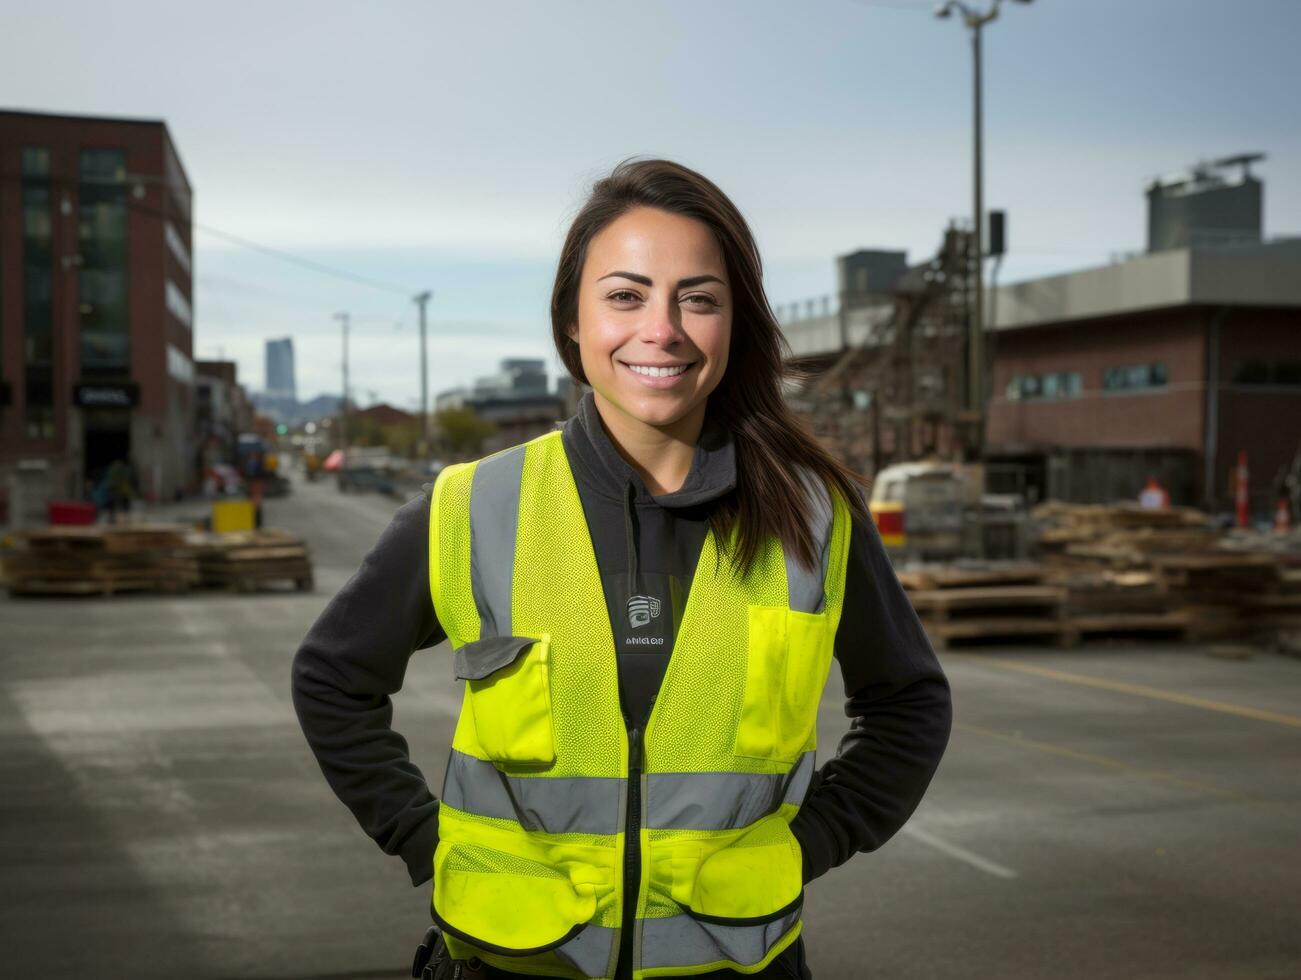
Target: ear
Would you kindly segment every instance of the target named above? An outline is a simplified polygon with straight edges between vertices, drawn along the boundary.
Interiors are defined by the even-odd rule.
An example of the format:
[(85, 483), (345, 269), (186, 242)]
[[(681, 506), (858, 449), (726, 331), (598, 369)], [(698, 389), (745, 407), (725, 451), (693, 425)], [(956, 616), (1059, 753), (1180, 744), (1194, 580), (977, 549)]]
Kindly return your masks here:
[(576, 344), (578, 343), (577, 338), (578, 330), (577, 323), (575, 322), (565, 328), (565, 334), (570, 340)]

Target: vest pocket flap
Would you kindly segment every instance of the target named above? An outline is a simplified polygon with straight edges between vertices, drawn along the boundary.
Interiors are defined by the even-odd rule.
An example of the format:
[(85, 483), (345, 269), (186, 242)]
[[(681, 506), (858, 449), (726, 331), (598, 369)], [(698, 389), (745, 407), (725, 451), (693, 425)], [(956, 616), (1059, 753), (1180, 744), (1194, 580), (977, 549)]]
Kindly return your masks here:
[(565, 869), (480, 844), (440, 841), (434, 860), (433, 917), (447, 933), (482, 950), (505, 956), (521, 957), (537, 955), (569, 942), (589, 925), (597, 910), (593, 887), (576, 887)]
[(504, 764), (513, 763), (529, 766), (547, 766), (556, 760), (554, 727), (550, 694), (550, 633), (538, 637), (520, 636), (491, 637), (465, 644), (454, 652), (454, 669), (456, 676), (466, 681), (466, 706), (472, 719), (476, 745), (455, 745), (477, 757)]
[(512, 663), (524, 649), (537, 642), (538, 638), (519, 636), (497, 636), (466, 643), (454, 652), (454, 673), (458, 679), (479, 680)]
[(774, 814), (759, 821), (705, 858), (697, 871), (688, 913), (702, 921), (729, 922), (736, 925), (759, 924), (784, 918), (799, 908), (803, 893), (802, 852), (783, 815)]

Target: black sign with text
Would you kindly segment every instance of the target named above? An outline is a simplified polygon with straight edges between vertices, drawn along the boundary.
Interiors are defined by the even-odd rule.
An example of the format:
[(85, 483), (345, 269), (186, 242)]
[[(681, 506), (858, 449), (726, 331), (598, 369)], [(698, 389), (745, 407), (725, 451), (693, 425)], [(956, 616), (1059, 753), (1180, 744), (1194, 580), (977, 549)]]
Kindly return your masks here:
[(74, 404), (83, 407), (135, 407), (139, 402), (139, 386), (134, 383), (80, 383), (74, 386)]

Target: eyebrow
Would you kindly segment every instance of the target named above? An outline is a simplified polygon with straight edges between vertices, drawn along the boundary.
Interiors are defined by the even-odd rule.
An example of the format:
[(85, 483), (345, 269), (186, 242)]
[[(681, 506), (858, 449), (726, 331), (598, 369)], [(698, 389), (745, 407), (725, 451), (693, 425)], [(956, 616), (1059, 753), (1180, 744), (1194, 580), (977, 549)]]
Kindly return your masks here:
[[(677, 288), (687, 288), (709, 282), (716, 282), (725, 286), (727, 285), (723, 280), (713, 275), (708, 274), (684, 278), (678, 281)], [(598, 282), (606, 278), (617, 277), (623, 277), (647, 286), (653, 285), (652, 279), (646, 276), (626, 271), (615, 271), (599, 278)]]

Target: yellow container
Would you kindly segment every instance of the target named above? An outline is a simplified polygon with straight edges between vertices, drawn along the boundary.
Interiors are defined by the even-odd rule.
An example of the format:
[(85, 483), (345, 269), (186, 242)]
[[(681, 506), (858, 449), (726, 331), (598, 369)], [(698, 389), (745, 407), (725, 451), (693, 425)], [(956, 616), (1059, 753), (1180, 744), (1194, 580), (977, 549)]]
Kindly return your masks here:
[(216, 501), (212, 505), (211, 527), (214, 532), (222, 532), (249, 531), (255, 529), (256, 517), (255, 503), (247, 500)]

